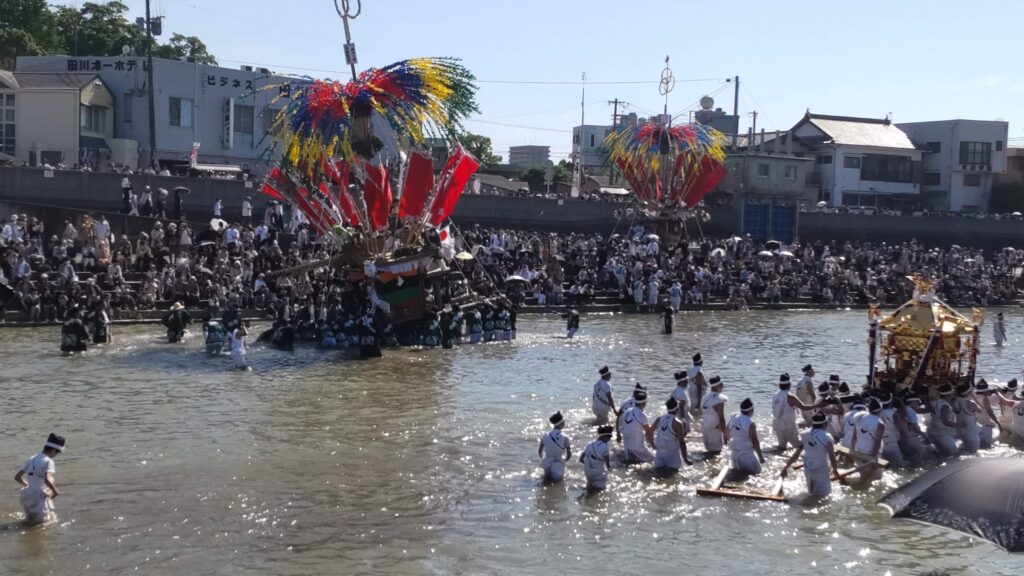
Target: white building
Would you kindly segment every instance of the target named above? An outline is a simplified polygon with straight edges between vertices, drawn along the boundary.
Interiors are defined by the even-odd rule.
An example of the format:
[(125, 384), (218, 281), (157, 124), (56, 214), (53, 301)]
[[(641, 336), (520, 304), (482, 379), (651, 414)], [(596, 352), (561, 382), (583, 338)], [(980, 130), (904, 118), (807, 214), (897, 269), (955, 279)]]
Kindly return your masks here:
[(1006, 145), (1008, 133), (1008, 123), (1003, 121), (955, 120), (903, 123), (897, 126), (906, 133), (917, 146), (925, 151), (923, 158), (922, 200), (929, 209), (962, 212), (987, 212), (995, 175), (1006, 172)]
[(579, 150), (582, 157), (582, 167), (589, 173), (600, 173), (608, 168), (607, 154), (602, 145), (605, 138), (614, 128), (610, 125), (582, 125), (573, 128), (573, 145), (572, 149), (574, 154)]
[(920, 170), (923, 152), (917, 149), (906, 133), (886, 119), (873, 119), (813, 114), (809, 112), (791, 130), (795, 140), (815, 158), (815, 173), (822, 192), (821, 199), (833, 206), (863, 206), (893, 208), (918, 206), (920, 202)]
[(515, 166), (525, 169), (536, 168), (545, 169), (551, 165), (550, 156), (550, 147), (537, 145), (522, 145), (509, 147), (509, 164)]

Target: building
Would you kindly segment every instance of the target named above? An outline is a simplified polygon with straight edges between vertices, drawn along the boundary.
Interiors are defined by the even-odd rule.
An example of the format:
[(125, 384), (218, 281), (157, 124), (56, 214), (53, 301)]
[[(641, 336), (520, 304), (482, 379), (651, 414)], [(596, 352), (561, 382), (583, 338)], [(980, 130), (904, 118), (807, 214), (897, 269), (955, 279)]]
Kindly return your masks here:
[(546, 169), (552, 165), (550, 158), (550, 146), (528, 145), (522, 145), (509, 147), (509, 164), (520, 167), (525, 170), (532, 168)]
[(1008, 123), (1003, 121), (988, 121), (956, 119), (938, 121), (903, 123), (896, 125), (906, 133), (918, 148), (923, 150), (921, 189), (922, 202), (928, 209), (961, 212), (987, 212), (996, 175), (1005, 172), (1007, 168), (1007, 156), (1006, 145), (1008, 133)]
[(1024, 190), (1024, 138), (1011, 138), (1007, 140), (1006, 159), (1006, 168), (1004, 172), (995, 174), (995, 186), (1004, 185), (1012, 185), (1020, 187)]
[(603, 148), (604, 139), (613, 131), (613, 125), (582, 125), (573, 128), (573, 153), (579, 152), (582, 158), (582, 166), (585, 172), (591, 174), (605, 174), (609, 168), (607, 152)]
[(737, 115), (732, 115), (728, 114), (721, 108), (714, 108), (714, 99), (709, 96), (703, 96), (700, 102), (701, 109), (694, 112), (693, 117), (696, 122), (714, 129), (727, 135), (732, 135), (738, 133), (739, 120)]
[(895, 209), (916, 207), (921, 205), (920, 184), (921, 165), (923, 152), (916, 147), (907, 134), (889, 120), (813, 114), (809, 112), (791, 129), (794, 140), (815, 160), (814, 183), (820, 186), (820, 199), (832, 206), (860, 206)]
[[(248, 66), (234, 69), (182, 61), (154, 58), (153, 63), (156, 141), (155, 159), (164, 166), (188, 165), (194, 142), (198, 144), (198, 163), (236, 165), (258, 171), (263, 159), (268, 158), (269, 144), (264, 138), (272, 125), (274, 116), (286, 103), (296, 79), (270, 73), (267, 69)], [(41, 56), (17, 58), (16, 74), (41, 72), (71, 74), (88, 74), (99, 77), (113, 95), (113, 138), (137, 142), (140, 161), (144, 166), (150, 156), (146, 59), (138, 56), (101, 57)]]
[(114, 97), (102, 79), (96, 73), (68, 73), (12, 72), (0, 71), (0, 151), (15, 158), (16, 163), (32, 165), (99, 165), (109, 161), (113, 134), (114, 116)]

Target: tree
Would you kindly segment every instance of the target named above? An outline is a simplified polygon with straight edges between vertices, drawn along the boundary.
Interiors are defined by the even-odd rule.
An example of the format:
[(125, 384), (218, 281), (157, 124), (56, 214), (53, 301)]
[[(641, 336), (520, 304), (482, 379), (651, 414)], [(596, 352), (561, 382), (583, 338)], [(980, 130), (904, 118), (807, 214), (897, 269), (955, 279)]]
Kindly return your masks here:
[(570, 182), (572, 178), (572, 172), (573, 168), (571, 163), (563, 159), (558, 164), (554, 166), (554, 171), (552, 179), (553, 183), (561, 182), (566, 183)]
[(209, 53), (206, 45), (198, 37), (192, 36), (186, 36), (178, 33), (174, 33), (167, 44), (154, 47), (154, 56), (163, 58), (179, 60), (189, 58), (194, 58), (197, 63), (210, 65), (217, 65), (217, 61), (215, 57)]
[(480, 161), (483, 166), (488, 166), (502, 163), (502, 157), (493, 154), (491, 139), (488, 137), (467, 132), (463, 132), (458, 135), (459, 143), (468, 151)]
[(127, 19), (128, 7), (118, 0), (104, 3), (85, 2), (80, 10), (66, 6), (58, 7), (55, 15), (58, 39), (58, 49), (69, 55), (104, 56), (116, 56), (122, 54), (122, 47), (127, 45), (140, 53), (145, 51), (145, 34)]
[(536, 192), (545, 190), (546, 182), (546, 173), (544, 169), (534, 167), (527, 170), (521, 174), (520, 179), (528, 183), (531, 191)]
[(56, 49), (58, 45), (54, 15), (48, 8), (46, 0), (0, 0), (0, 69), (13, 70), (17, 56), (29, 56), (46, 54)]

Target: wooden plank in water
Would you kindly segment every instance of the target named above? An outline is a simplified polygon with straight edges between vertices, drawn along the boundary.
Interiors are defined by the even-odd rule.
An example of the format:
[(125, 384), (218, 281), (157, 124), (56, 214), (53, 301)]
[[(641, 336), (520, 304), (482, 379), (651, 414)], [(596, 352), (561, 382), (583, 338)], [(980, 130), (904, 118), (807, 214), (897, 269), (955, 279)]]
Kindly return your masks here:
[(837, 453), (840, 453), (859, 461), (875, 464), (881, 467), (888, 467), (889, 463), (888, 461), (880, 457), (874, 457), (852, 450), (841, 445), (836, 445), (834, 448)]
[(696, 492), (698, 496), (713, 497), (726, 497), (755, 500), (783, 502), (788, 502), (788, 499), (783, 495), (766, 494), (730, 488), (722, 489), (697, 488)]
[(730, 468), (729, 466), (723, 466), (719, 474), (716, 478), (712, 485), (711, 489), (716, 490), (721, 488), (725, 482), (726, 478), (728, 475)]

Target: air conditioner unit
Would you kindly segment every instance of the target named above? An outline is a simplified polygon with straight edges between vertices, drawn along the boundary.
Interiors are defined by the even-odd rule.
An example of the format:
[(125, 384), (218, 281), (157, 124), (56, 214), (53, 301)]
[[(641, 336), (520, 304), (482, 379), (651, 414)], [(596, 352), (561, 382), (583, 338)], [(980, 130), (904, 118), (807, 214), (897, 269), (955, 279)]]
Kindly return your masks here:
[(240, 68), (243, 71), (252, 72), (254, 68), (250, 65), (241, 65)]
[(262, 74), (268, 74), (270, 73), (269, 69), (264, 67), (259, 67), (261, 68), (257, 68), (257, 71)]

